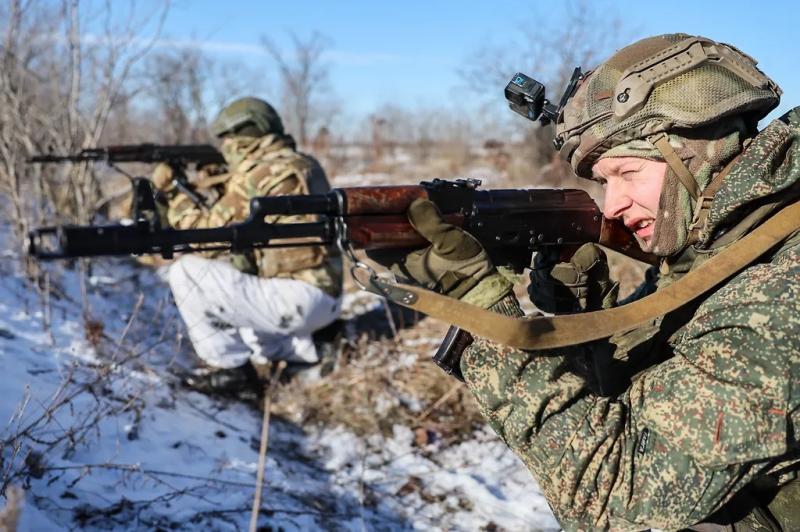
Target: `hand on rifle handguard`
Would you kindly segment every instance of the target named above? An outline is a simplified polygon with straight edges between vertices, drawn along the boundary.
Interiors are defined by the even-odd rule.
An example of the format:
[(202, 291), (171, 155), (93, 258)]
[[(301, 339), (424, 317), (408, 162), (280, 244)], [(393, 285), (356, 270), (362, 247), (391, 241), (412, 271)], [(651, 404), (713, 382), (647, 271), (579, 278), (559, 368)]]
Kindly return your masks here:
[(417, 232), (432, 244), (428, 247), (397, 258), (397, 254), (369, 252), (370, 258), (391, 268), (398, 276), (435, 291), (488, 309), (512, 291), (512, 283), (497, 271), (486, 252), (475, 238), (461, 229), (444, 221), (436, 206), (429, 200), (417, 199), (410, 206), (407, 214), (410, 222)]
[(581, 246), (568, 262), (558, 262), (558, 257), (556, 253), (544, 251), (537, 253), (530, 276), (531, 283), (528, 290), (531, 301), (542, 311), (559, 314), (598, 310), (612, 307), (616, 301), (619, 284), (610, 280), (606, 255), (596, 244), (588, 243)]

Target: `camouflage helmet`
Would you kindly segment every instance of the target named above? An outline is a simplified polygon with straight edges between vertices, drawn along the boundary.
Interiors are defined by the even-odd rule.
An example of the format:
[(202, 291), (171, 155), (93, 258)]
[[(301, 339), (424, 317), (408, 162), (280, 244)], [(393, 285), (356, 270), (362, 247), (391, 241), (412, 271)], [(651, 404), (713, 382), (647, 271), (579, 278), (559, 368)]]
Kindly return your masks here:
[(556, 121), (556, 145), (578, 176), (591, 177), (591, 166), (607, 149), (636, 139), (651, 138), (657, 134), (678, 128), (698, 128), (735, 115), (743, 116), (752, 128), (779, 103), (781, 91), (778, 85), (756, 67), (756, 61), (732, 46), (702, 37), (683, 34), (666, 34), (641, 40), (620, 50), (595, 70), (587, 73)]
[(211, 131), (214, 136), (219, 137), (237, 130), (247, 125), (253, 126), (260, 136), (266, 135), (271, 133), (280, 134), (284, 132), (282, 121), (275, 109), (265, 101), (254, 97), (244, 97), (233, 101), (221, 110), (211, 125)]

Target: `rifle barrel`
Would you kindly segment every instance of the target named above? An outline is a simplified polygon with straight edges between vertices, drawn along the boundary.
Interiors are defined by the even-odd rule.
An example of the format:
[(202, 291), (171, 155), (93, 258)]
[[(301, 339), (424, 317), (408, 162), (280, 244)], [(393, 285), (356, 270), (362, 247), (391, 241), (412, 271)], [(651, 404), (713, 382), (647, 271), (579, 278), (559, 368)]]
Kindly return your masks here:
[[(213, 250), (229, 250), (236, 252), (254, 248), (302, 245), (332, 245), (340, 238), (357, 249), (414, 249), (428, 245), (406, 218), (407, 207), (416, 199), (426, 197), (435, 203), (445, 220), (470, 232), (482, 245), (497, 266), (507, 266), (519, 272), (529, 265), (532, 252), (553, 247), (570, 254), (585, 242), (599, 243), (640, 260), (651, 262), (652, 257), (643, 255), (630, 232), (616, 221), (604, 219), (596, 204), (585, 191), (565, 189), (496, 190), (477, 190), (468, 182), (434, 182), (416, 186), (337, 188), (326, 194), (274, 196), (251, 198), (250, 217), (241, 223), (217, 228), (180, 230), (160, 227), (152, 218), (142, 217), (131, 225), (81, 226), (48, 227), (32, 231), (29, 237), (29, 250), (32, 255), (40, 259), (157, 253), (169, 259), (174, 252)], [(317, 215), (321, 221), (309, 223), (266, 223), (268, 216)]]
[(181, 164), (194, 163), (200, 166), (208, 164), (225, 164), (224, 156), (214, 147), (207, 144), (185, 145), (161, 145), (149, 143), (144, 144), (120, 145), (84, 149), (77, 153), (65, 155), (39, 154), (31, 156), (27, 161), (31, 163), (51, 163), (93, 161), (105, 161), (111, 163), (135, 162), (150, 163), (164, 162)]
[(268, 247), (283, 247), (314, 244), (331, 244), (333, 237), (333, 225), (327, 221), (283, 224), (253, 223), (244, 223), (215, 228), (177, 230), (173, 229), (155, 229), (145, 220), (129, 225), (118, 224), (98, 226), (55, 226), (36, 229), (29, 233), (28, 250), (30, 255), (45, 260), (84, 257), (159, 254), (166, 257), (175, 252), (190, 252), (216, 250), (244, 251), (250, 249)]

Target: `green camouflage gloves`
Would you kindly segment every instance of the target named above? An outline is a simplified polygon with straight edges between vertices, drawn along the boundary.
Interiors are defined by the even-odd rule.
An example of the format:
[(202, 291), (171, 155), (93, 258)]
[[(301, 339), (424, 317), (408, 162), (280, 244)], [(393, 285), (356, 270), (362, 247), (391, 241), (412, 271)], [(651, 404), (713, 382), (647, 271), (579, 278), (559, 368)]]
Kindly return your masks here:
[(411, 281), (424, 287), (484, 308), (489, 308), (512, 291), (513, 283), (497, 272), (488, 255), (477, 240), (465, 231), (444, 221), (435, 204), (425, 199), (417, 199), (410, 206), (407, 214), (411, 225), (426, 239), (430, 242), (431, 246), (411, 253), (398, 259), (388, 254), (370, 253), (370, 258), (390, 267), (398, 276)]
[(612, 307), (616, 302), (619, 284), (611, 282), (609, 278), (609, 270), (605, 253), (595, 244), (587, 243), (579, 248), (568, 263), (557, 263), (557, 255), (544, 252), (537, 253), (530, 276), (531, 282), (528, 290), (531, 300), (537, 308), (545, 312), (560, 314), (598, 310)]

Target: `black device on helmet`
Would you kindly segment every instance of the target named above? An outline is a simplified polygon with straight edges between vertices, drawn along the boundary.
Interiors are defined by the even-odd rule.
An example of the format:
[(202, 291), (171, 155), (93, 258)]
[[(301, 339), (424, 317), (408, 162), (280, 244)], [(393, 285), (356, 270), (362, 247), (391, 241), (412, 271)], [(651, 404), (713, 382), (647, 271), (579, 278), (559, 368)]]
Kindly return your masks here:
[(556, 120), (563, 108), (574, 93), (578, 84), (584, 77), (580, 67), (576, 67), (573, 72), (570, 81), (561, 98), (557, 107), (545, 97), (545, 88), (543, 84), (523, 73), (517, 72), (505, 88), (504, 92), (510, 108), (517, 113), (533, 121), (539, 121), (542, 125), (546, 125)]

